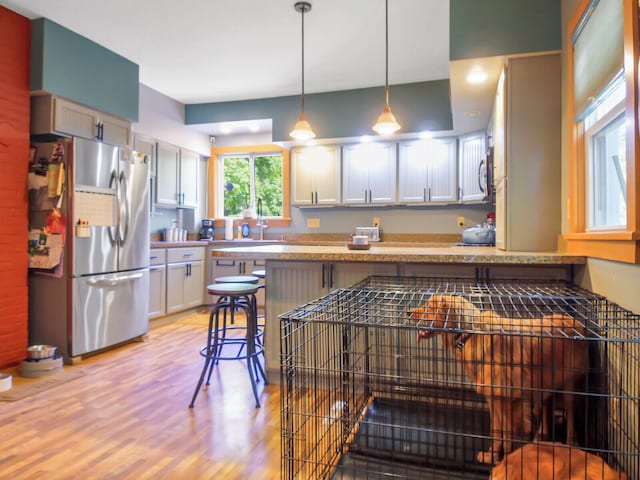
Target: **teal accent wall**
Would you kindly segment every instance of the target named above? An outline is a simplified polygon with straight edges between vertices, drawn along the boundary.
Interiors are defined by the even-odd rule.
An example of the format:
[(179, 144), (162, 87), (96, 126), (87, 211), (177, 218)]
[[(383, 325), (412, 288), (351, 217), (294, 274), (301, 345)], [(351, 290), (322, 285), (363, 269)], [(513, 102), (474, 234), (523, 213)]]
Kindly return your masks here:
[(555, 50), (561, 50), (561, 0), (450, 0), (450, 60), (454, 60)]
[[(384, 106), (384, 86), (359, 89), (310, 94), (305, 94), (305, 113), (318, 138), (339, 138), (374, 134), (372, 127)], [(443, 80), (395, 85), (390, 85), (390, 106), (398, 121), (402, 126), (401, 133), (448, 130), (453, 129), (450, 96), (450, 84), (447, 78)], [(272, 118), (273, 141), (290, 141), (289, 133), (300, 114), (300, 95), (250, 100), (186, 105), (185, 120), (186, 125), (232, 121)]]
[(134, 122), (138, 121), (139, 97), (139, 68), (137, 64), (60, 25), (45, 18), (32, 20), (31, 37), (31, 90), (48, 92), (88, 106), (95, 109), (128, 119)]

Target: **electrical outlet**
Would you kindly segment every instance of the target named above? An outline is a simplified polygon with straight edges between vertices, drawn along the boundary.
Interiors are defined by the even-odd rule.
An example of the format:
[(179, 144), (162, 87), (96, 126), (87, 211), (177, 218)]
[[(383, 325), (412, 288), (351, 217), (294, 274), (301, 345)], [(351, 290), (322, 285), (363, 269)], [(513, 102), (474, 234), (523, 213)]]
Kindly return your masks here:
[(464, 217), (460, 216), (457, 218), (457, 222), (459, 227), (463, 227), (465, 223), (465, 221)]
[(320, 228), (320, 219), (318, 218), (308, 218), (307, 221), (307, 228)]
[(379, 217), (373, 217), (372, 224), (372, 226), (377, 227), (381, 226), (380, 225), (380, 221)]

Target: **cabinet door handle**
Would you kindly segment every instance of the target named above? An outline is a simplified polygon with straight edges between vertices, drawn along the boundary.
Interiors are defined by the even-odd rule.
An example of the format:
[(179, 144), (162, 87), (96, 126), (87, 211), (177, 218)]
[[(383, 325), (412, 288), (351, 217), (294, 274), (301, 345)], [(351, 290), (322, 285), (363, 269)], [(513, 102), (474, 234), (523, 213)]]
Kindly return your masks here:
[(311, 204), (314, 204), (314, 192), (311, 192)]
[(372, 191), (370, 188), (369, 193), (369, 203), (372, 203)]
[(333, 277), (334, 269), (334, 264), (330, 264), (329, 267), (329, 284), (330, 288), (334, 288), (334, 275)]
[(315, 195), (315, 203), (317, 206), (318, 202), (318, 193), (316, 190)]
[(423, 190), (423, 201), (426, 201), (427, 197), (426, 196), (426, 187), (424, 187)]
[(191, 252), (187, 252), (183, 254), (183, 257), (189, 257), (193, 255), (193, 253)]
[(325, 268), (326, 266), (323, 262), (322, 267), (322, 281), (321, 288), (323, 288), (324, 289), (326, 285), (325, 276)]
[(463, 192), (462, 188), (459, 187), (458, 190), (458, 201), (461, 202), (463, 197)]
[(431, 201), (432, 197), (431, 188), (430, 186), (428, 189), (428, 201)]
[(99, 122), (95, 124), (96, 129), (96, 133), (95, 137), (97, 140), (101, 140), (101, 133), (100, 122)]

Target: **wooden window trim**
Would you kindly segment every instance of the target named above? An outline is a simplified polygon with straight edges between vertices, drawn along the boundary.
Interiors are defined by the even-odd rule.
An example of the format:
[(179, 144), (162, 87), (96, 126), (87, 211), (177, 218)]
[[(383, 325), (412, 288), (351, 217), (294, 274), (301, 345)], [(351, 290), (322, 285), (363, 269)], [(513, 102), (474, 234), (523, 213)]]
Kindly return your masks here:
[[(289, 227), (291, 223), (290, 204), (290, 173), (289, 150), (274, 144), (265, 144), (263, 145), (223, 147), (215, 147), (211, 149), (211, 156), (208, 162), (208, 212), (211, 217), (216, 211), (216, 192), (217, 166), (219, 156), (231, 154), (253, 154), (278, 152), (282, 155), (283, 167), (283, 217), (265, 217), (270, 227), (281, 228)], [(224, 225), (225, 221), (224, 217), (220, 218), (215, 218), (216, 225)], [(247, 219), (246, 222), (255, 227), (256, 219)]]
[(568, 115), (570, 147), (569, 166), (569, 197), (568, 201), (569, 231), (561, 236), (559, 244), (561, 249), (568, 253), (631, 263), (640, 263), (640, 210), (637, 204), (640, 194), (640, 157), (640, 138), (638, 132), (638, 70), (639, 52), (638, 1), (623, 2), (624, 52), (624, 62), (626, 91), (625, 108), (627, 172), (627, 225), (624, 231), (618, 230), (586, 232), (586, 198), (585, 171), (584, 122), (575, 123), (573, 56), (574, 52), (571, 35), (589, 4), (589, 0), (580, 0), (567, 26), (568, 90)]

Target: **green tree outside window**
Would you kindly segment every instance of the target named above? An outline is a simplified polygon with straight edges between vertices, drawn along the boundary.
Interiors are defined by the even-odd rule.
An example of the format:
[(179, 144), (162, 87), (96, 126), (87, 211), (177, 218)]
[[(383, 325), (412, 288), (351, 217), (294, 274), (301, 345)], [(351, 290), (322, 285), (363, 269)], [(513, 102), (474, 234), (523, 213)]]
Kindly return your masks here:
[(267, 217), (281, 217), (283, 213), (283, 175), (282, 156), (278, 154), (256, 154), (254, 155), (242, 155), (224, 156), (220, 158), (220, 165), (223, 171), (223, 207), (224, 216), (238, 216), (242, 214), (243, 209), (251, 206), (256, 207), (258, 199), (262, 199), (263, 209), (263, 215)]

